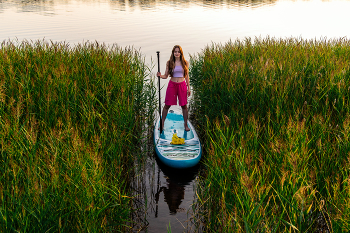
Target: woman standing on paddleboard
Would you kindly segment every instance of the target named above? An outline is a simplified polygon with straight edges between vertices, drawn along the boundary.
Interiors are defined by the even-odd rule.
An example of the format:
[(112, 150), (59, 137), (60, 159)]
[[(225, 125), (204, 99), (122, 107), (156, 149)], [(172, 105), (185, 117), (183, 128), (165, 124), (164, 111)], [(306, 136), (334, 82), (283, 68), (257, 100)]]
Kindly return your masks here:
[(189, 75), (189, 63), (184, 58), (183, 51), (180, 45), (174, 45), (169, 61), (167, 61), (165, 73), (163, 76), (160, 72), (157, 72), (157, 76), (163, 79), (167, 79), (169, 75), (171, 78), (168, 85), (165, 100), (165, 104), (162, 113), (162, 129), (164, 129), (164, 124), (169, 108), (173, 105), (177, 105), (177, 99), (179, 100), (179, 104), (182, 109), (184, 121), (184, 126), (186, 131), (190, 130), (187, 123), (188, 116), (187, 99), (191, 94), (190, 90)]

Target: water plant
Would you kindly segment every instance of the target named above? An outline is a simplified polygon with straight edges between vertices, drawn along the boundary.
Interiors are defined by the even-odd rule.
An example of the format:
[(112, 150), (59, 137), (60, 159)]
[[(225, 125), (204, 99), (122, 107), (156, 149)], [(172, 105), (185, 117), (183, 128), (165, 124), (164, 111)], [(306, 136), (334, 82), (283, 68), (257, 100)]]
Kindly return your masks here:
[(349, 141), (350, 119), (350, 41), (344, 38), (331, 40), (304, 40), (300, 38), (279, 39), (267, 37), (261, 38), (230, 41), (224, 45), (218, 44), (209, 45), (200, 53), (191, 57), (190, 79), (194, 90), (193, 107), (192, 112), (199, 123), (205, 152), (202, 160), (207, 170), (201, 176), (197, 191), (198, 200), (194, 207), (198, 224), (204, 224), (207, 231), (220, 232), (344, 232), (350, 230), (350, 185), (349, 180), (350, 170), (350, 145)]
[(0, 211), (0, 232), (16, 231), (21, 232), (86, 232), (127, 231), (132, 229), (131, 211), (130, 172), (134, 167), (135, 151), (139, 150), (140, 142), (146, 130), (145, 125), (152, 121), (155, 103), (155, 88), (148, 79), (149, 70), (140, 52), (132, 48), (121, 48), (116, 45), (107, 47), (103, 44), (89, 42), (72, 46), (66, 43), (58, 43), (47, 41), (27, 42), (18, 42), (4, 41), (0, 48), (0, 193), (1, 202)]

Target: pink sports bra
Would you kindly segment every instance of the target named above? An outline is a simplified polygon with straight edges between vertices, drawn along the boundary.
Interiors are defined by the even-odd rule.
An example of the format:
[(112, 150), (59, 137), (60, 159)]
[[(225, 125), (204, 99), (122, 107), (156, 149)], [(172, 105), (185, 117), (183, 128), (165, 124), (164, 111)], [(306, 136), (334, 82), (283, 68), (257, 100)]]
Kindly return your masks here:
[(184, 68), (183, 70), (182, 66), (175, 66), (174, 70), (173, 71), (173, 77), (176, 78), (180, 77), (184, 77)]

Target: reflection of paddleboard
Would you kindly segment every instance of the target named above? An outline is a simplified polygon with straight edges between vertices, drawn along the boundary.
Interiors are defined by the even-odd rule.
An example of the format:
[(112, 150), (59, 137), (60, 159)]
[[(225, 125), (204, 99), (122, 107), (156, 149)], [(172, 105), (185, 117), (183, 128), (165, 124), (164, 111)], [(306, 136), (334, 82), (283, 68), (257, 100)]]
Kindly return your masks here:
[[(164, 125), (163, 133), (160, 135), (158, 128), (159, 128), (160, 118), (155, 122), (154, 135), (155, 150), (160, 160), (165, 164), (171, 167), (178, 168), (187, 168), (195, 166), (200, 160), (202, 152), (200, 142), (198, 137), (191, 123), (188, 120), (188, 125), (191, 131), (185, 131), (184, 126), (184, 122), (182, 114), (174, 111), (170, 110), (167, 115)], [(185, 144), (179, 145), (174, 145), (170, 144), (172, 137), (174, 133), (177, 133), (177, 136), (185, 139)]]

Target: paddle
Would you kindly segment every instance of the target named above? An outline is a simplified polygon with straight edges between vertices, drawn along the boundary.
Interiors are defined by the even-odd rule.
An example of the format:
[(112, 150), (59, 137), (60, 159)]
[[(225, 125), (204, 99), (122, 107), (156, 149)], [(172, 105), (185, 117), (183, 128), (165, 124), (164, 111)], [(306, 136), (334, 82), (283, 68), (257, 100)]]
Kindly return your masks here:
[[(161, 101), (160, 86), (160, 76), (158, 76), (158, 83), (159, 99), (159, 108), (160, 124), (160, 134), (161, 134), (163, 130), (162, 125), (161, 110)], [(156, 54), (157, 52), (158, 66), (158, 72), (160, 72), (160, 66), (159, 53), (161, 52), (157, 51)]]

